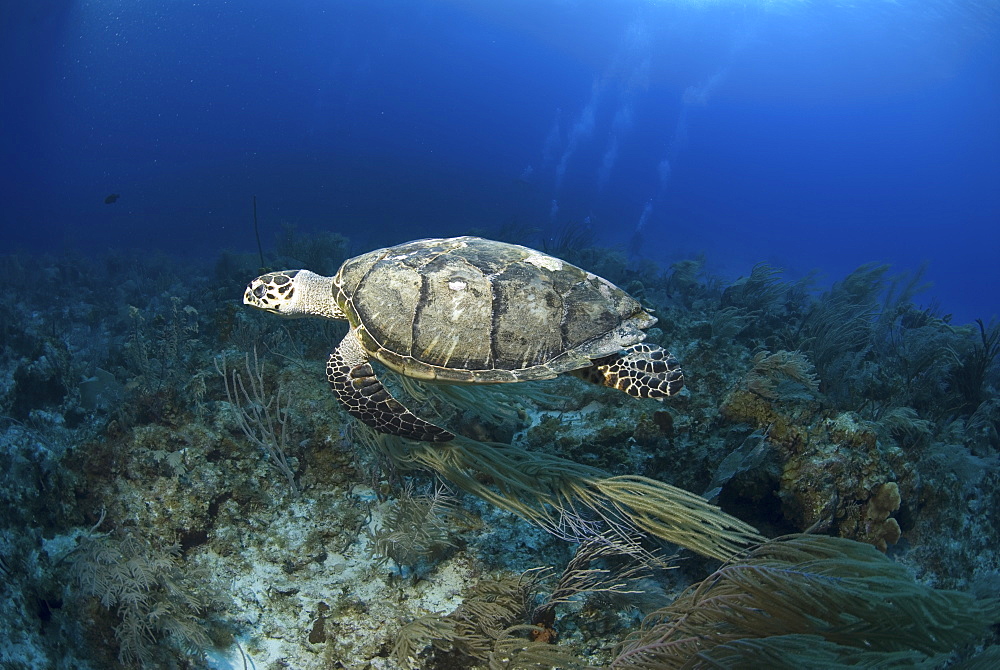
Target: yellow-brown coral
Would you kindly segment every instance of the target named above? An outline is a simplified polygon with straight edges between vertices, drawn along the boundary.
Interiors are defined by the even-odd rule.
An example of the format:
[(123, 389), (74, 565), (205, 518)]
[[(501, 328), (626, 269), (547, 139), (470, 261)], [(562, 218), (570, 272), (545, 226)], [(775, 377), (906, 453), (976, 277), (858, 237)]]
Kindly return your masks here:
[(849, 537), (872, 544), (881, 551), (885, 552), (888, 544), (895, 544), (900, 539), (901, 531), (897, 521), (889, 516), (900, 508), (901, 500), (897, 482), (887, 482), (882, 484), (864, 505), (853, 507), (840, 525), (840, 536)]
[[(780, 397), (774, 384), (761, 384), (760, 378), (773, 368), (785, 376), (786, 357), (757, 356), (752, 370), (727, 396), (720, 410), (725, 419), (748, 424), (759, 430), (767, 429), (767, 439), (775, 448), (781, 462), (779, 495), (785, 519), (803, 531), (819, 523), (821, 528), (834, 529), (840, 536), (870, 543), (884, 552), (888, 544), (899, 541), (900, 527), (890, 515), (899, 508), (900, 496), (892, 466), (895, 446), (881, 444), (873, 425), (850, 412), (831, 414), (806, 396)], [(811, 391), (816, 379), (810, 375), (797, 382)], [(776, 365), (761, 367), (767, 361)]]

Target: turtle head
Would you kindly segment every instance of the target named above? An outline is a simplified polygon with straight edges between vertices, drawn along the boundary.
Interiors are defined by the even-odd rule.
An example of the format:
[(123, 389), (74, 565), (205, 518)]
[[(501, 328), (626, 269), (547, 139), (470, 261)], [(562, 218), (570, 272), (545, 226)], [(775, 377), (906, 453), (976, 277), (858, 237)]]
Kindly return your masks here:
[(244, 304), (272, 313), (288, 317), (317, 316), (331, 318), (342, 318), (333, 298), (332, 289), (332, 278), (318, 275), (307, 270), (290, 270), (269, 273), (258, 277), (250, 282), (245, 291), (243, 300)]
[(295, 306), (298, 301), (298, 292), (296, 286), (296, 276), (305, 271), (299, 270), (271, 272), (258, 277), (248, 284), (244, 294), (243, 303), (272, 313), (291, 316), (297, 313)]

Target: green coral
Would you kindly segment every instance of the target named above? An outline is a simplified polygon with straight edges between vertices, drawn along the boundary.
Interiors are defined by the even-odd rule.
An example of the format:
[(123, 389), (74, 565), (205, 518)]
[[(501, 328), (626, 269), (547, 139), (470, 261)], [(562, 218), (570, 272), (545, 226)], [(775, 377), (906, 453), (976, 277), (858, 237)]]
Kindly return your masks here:
[(566, 520), (576, 523), (572, 533), (583, 533), (573, 539), (584, 539), (596, 528), (610, 527), (625, 532), (641, 532), (683, 546), (703, 555), (721, 559), (729, 558), (760, 538), (756, 529), (688, 491), (640, 476), (610, 476), (604, 471), (550, 455), (531, 452), (508, 445), (480, 442), (461, 437), (444, 444), (414, 442), (381, 433), (360, 425), (354, 435), (366, 443), (370, 451), (380, 453), (401, 470), (423, 469), (432, 471), (448, 482), (501, 508), (511, 511), (549, 531), (562, 535), (567, 534)]
[(993, 624), (1000, 621), (1000, 599), (979, 600), (963, 592), (931, 589), (914, 581), (907, 570), (866, 544), (828, 536), (796, 535), (765, 543), (744, 557), (731, 562), (689, 589), (668, 606), (648, 617), (640, 631), (630, 636), (611, 668), (621, 669), (751, 667), (794, 668), (827, 667), (909, 667), (940, 664), (952, 652), (985, 636)]

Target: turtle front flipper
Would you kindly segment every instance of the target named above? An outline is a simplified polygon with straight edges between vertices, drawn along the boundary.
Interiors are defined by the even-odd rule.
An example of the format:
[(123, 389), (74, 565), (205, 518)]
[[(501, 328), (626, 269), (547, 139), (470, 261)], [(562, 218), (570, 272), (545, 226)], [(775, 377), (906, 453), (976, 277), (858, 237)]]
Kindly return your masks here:
[(634, 397), (661, 399), (678, 393), (684, 387), (684, 377), (679, 362), (669, 352), (658, 346), (645, 343), (640, 343), (625, 348), (623, 353), (618, 353), (596, 359), (591, 367), (573, 372), (578, 376), (588, 381), (623, 391)]
[(327, 364), (327, 378), (338, 399), (350, 414), (380, 432), (422, 441), (441, 442), (453, 439), (455, 435), (448, 431), (417, 417), (394, 398), (378, 379), (366, 353), (355, 336), (351, 331), (331, 354)]

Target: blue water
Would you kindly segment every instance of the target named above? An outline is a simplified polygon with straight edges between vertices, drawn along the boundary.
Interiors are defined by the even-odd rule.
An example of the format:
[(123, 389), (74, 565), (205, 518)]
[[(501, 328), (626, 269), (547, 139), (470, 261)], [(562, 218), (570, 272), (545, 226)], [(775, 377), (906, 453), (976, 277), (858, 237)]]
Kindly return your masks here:
[(552, 233), (567, 225), (590, 226), (599, 241), (666, 264), (704, 251), (710, 270), (732, 279), (764, 260), (800, 276), (816, 268), (832, 282), (866, 261), (888, 262), (902, 272), (927, 262), (933, 288), (923, 297), (961, 321), (998, 314), (1000, 223), (1000, 10), (994, 0), (866, 2), (705, 2), (496, 0), (323, 2), (319, 1), (36, 0), (0, 8), (2, 227), (6, 250), (100, 253), (121, 246), (212, 258), (221, 248), (255, 252), (250, 199), (256, 195), (265, 248), (283, 222), (347, 234), (357, 250), (414, 238), (493, 230), (511, 222)]

